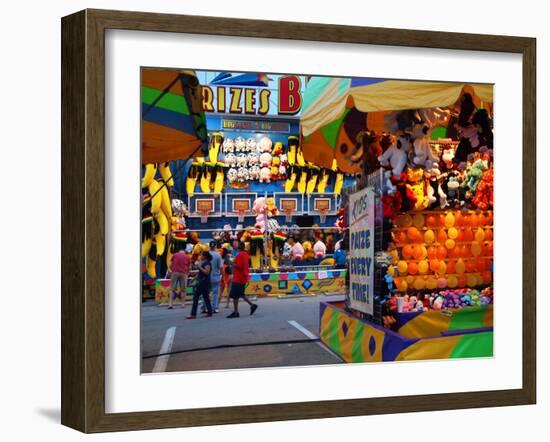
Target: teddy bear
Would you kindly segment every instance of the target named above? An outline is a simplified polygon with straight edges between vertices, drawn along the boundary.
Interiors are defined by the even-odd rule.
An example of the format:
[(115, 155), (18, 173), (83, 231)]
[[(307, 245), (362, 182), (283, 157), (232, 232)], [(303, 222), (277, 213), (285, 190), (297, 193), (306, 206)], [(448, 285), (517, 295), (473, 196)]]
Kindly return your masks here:
[(312, 243), (309, 241), (305, 241), (302, 243), (303, 251), (304, 249), (302, 260), (307, 261), (314, 260), (315, 256)]
[(262, 153), (271, 153), (272, 147), (272, 140), (268, 137), (263, 137), (258, 144), (258, 150)]
[(225, 138), (222, 145), (222, 149), (223, 153), (232, 153), (234, 150), (234, 140), (231, 138)]
[(429, 142), (429, 126), (423, 123), (419, 123), (414, 125), (412, 130), (414, 153), (413, 163), (417, 166), (431, 168), (433, 163), (437, 161), (431, 149)]
[(237, 157), (232, 153), (227, 153), (225, 156), (224, 161), (226, 166), (229, 167), (234, 167), (236, 164), (237, 166)]
[(277, 216), (279, 215), (279, 211), (275, 203), (275, 199), (272, 197), (267, 197), (266, 200), (266, 212), (270, 217)]
[(245, 152), (246, 150), (246, 142), (244, 138), (242, 137), (237, 137), (234, 142), (235, 150), (235, 152), (239, 153), (240, 152)]
[(252, 180), (256, 180), (260, 178), (260, 167), (257, 165), (253, 165), (253, 166), (249, 168), (249, 178)]
[(408, 153), (411, 149), (411, 145), (409, 137), (404, 135), (397, 138), (394, 144), (391, 145), (382, 155), (378, 157), (378, 160), (382, 166), (387, 167), (389, 166), (392, 171), (394, 177), (399, 177), (407, 164)]
[(264, 183), (270, 183), (271, 181), (271, 168), (269, 167), (263, 167), (260, 169), (260, 173), (259, 182)]
[(313, 246), (313, 250), (315, 258), (320, 259), (324, 258), (326, 255), (326, 246), (321, 240), (317, 240)]
[(255, 138), (251, 137), (246, 140), (246, 151), (249, 152), (253, 152), (255, 151), (257, 147), (257, 143)]

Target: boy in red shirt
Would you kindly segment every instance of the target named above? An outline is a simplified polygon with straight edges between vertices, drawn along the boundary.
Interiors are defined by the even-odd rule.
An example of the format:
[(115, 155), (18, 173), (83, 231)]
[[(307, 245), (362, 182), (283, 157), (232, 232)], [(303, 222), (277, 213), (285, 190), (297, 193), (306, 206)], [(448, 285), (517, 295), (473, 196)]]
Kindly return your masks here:
[(244, 242), (239, 242), (239, 252), (235, 258), (233, 266), (233, 280), (229, 297), (233, 300), (234, 310), (227, 318), (239, 318), (238, 305), (240, 297), (241, 298), (250, 305), (250, 316), (254, 313), (258, 307), (258, 305), (251, 302), (245, 295), (245, 287), (249, 279), (249, 255), (245, 250), (245, 246)]

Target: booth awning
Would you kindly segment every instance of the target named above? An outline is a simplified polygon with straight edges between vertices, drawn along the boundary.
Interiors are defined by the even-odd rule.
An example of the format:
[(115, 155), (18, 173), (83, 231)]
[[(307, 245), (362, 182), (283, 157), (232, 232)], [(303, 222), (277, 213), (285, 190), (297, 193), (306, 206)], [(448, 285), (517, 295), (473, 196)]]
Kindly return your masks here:
[[(356, 134), (367, 127), (366, 114), (376, 112), (387, 112), (411, 109), (420, 109), (451, 106), (458, 100), (467, 85), (479, 100), (490, 103), (493, 101), (493, 84), (467, 84), (461, 83), (389, 80), (373, 78), (346, 78), (312, 77), (307, 84), (304, 94), (301, 118), (302, 146), (305, 159), (323, 167), (329, 168), (335, 158), (341, 170), (348, 173), (358, 173), (358, 164), (352, 161)], [(340, 152), (339, 145), (345, 146), (344, 152)]]
[(142, 126), (142, 163), (156, 163), (189, 158), (194, 155), (207, 151), (208, 143), (205, 116), (202, 107), (202, 91), (194, 71), (151, 69), (143, 69), (141, 86)]

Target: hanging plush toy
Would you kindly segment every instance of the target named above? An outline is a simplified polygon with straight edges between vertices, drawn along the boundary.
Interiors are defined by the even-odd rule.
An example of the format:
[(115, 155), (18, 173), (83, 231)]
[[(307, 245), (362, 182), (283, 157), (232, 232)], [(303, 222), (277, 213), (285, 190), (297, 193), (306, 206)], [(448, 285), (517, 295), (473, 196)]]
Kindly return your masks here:
[(283, 152), (283, 143), (278, 141), (274, 143), (272, 154), (274, 156), (278, 156), (282, 154)]
[(235, 140), (235, 152), (239, 153), (246, 152), (246, 142), (244, 138), (242, 137), (237, 137)]
[(269, 167), (263, 167), (260, 169), (260, 173), (259, 182), (264, 183), (270, 183), (271, 181), (271, 168)]
[(316, 257), (315, 256), (312, 243), (309, 241), (305, 241), (302, 243), (303, 251), (302, 261), (308, 261), (312, 260)]
[(300, 173), (297, 185), (297, 189), (299, 193), (304, 193), (306, 192), (308, 173), (308, 168), (304, 166), (305, 167), (299, 167)]
[(251, 166), (258, 165), (259, 163), (259, 156), (257, 152), (255, 151), (248, 153), (247, 157), (248, 161), (248, 165)]
[(237, 169), (233, 168), (230, 168), (227, 173), (227, 178), (230, 184), (232, 184), (236, 182), (237, 181), (238, 175)]
[(402, 135), (397, 138), (394, 144), (385, 151), (383, 155), (379, 156), (378, 160), (383, 167), (389, 167), (392, 171), (394, 177), (400, 177), (407, 163), (408, 154), (411, 148), (410, 138), (406, 135)]
[(274, 182), (275, 181), (279, 179), (279, 169), (280, 161), (279, 157), (275, 156), (272, 158), (271, 167), (271, 178)]
[(245, 167), (239, 167), (237, 171), (237, 181), (242, 183), (243, 182), (247, 181), (249, 178), (248, 169)]
[(287, 178), (285, 182), (285, 192), (288, 193), (292, 192), (299, 172), (299, 167), (294, 165), (295, 166), (290, 166), (290, 171)]
[(255, 138), (251, 137), (246, 140), (246, 148), (247, 152), (255, 152), (257, 148), (257, 142)]
[(225, 154), (234, 152), (234, 140), (231, 138), (225, 138), (222, 145), (222, 150)]
[(379, 169), (380, 165), (378, 158), (384, 154), (380, 142), (380, 136), (374, 131), (363, 131), (358, 134), (358, 140), (363, 146), (363, 174), (368, 175)]
[(415, 202), (414, 207), (415, 210), (421, 210), (425, 209), (428, 205), (428, 200), (425, 196), (425, 186), (423, 176), (423, 169), (417, 169), (407, 168), (407, 187), (413, 194), (415, 198)]
[(288, 139), (288, 163), (291, 167), (292, 166), (296, 163), (296, 157), (299, 145), (299, 141), (298, 137), (294, 136), (289, 136)]
[(335, 177), (334, 180), (334, 187), (333, 191), (336, 195), (340, 194), (343, 187), (344, 179), (344, 173), (340, 172), (338, 168), (336, 159), (333, 159), (332, 165), (331, 169)]
[(429, 134), (429, 126), (423, 123), (413, 125), (412, 134), (414, 138), (413, 146), (414, 148), (414, 155), (413, 163), (417, 166), (423, 167), (430, 169), (437, 160), (433, 154), (429, 142), (430, 137)]
[(209, 153), (209, 159), (212, 164), (216, 164), (218, 160), (218, 156), (219, 152), (224, 140), (222, 134), (219, 132), (214, 132), (210, 138)]
[(280, 180), (286, 180), (287, 176), (286, 172), (288, 164), (287, 155), (285, 154), (281, 154), (279, 158), (280, 160), (278, 175)]
[(475, 195), (472, 200), (472, 202), (478, 209), (483, 210), (487, 210), (493, 208), (493, 167), (484, 172), (480, 181), (477, 187)]
[(258, 144), (258, 150), (262, 153), (271, 153), (272, 147), (272, 140), (268, 137), (263, 137)]
[(275, 203), (275, 199), (273, 197), (269, 197), (264, 201), (266, 201), (266, 205), (265, 212), (267, 213), (269, 217), (277, 216), (279, 215), (279, 211)]
[(226, 167), (224, 163), (220, 161), (221, 162), (217, 162), (215, 167), (214, 192), (216, 194), (218, 194), (222, 192), (225, 181), (225, 167)]
[(197, 181), (200, 180), (202, 173), (203, 169), (203, 165), (198, 161), (193, 161), (189, 169), (186, 180), (186, 191), (189, 196), (193, 196), (194, 194)]
[(248, 158), (246, 154), (245, 153), (241, 153), (237, 155), (236, 159), (236, 163), (237, 167), (247, 167), (248, 163)]
[(259, 159), (259, 163), (260, 167), (271, 167), (272, 161), (272, 156), (271, 154), (267, 152), (263, 152), (260, 156)]
[(249, 168), (249, 178), (252, 180), (258, 180), (260, 177), (260, 167), (257, 165), (253, 165), (253, 166)]
[(210, 193), (211, 188), (209, 187), (211, 186), (213, 170), (214, 166), (213, 164), (209, 162), (205, 162), (203, 172), (200, 179), (200, 187), (203, 193)]
[(319, 175), (320, 168), (312, 163), (308, 163), (309, 169), (309, 177), (307, 181), (306, 190), (306, 194), (310, 194), (314, 192), (317, 184), (317, 182)]
[(315, 258), (320, 259), (324, 258), (326, 255), (326, 246), (321, 240), (317, 240), (314, 245), (313, 248)]
[(461, 185), (462, 188), (466, 189), (466, 198), (469, 199), (475, 194), (479, 181), (480, 181), (484, 171), (488, 168), (486, 161), (478, 157), (471, 165), (469, 165), (466, 171), (466, 179)]
[(224, 158), (224, 162), (227, 167), (235, 167), (237, 164), (237, 159), (236, 155), (232, 153), (227, 153)]

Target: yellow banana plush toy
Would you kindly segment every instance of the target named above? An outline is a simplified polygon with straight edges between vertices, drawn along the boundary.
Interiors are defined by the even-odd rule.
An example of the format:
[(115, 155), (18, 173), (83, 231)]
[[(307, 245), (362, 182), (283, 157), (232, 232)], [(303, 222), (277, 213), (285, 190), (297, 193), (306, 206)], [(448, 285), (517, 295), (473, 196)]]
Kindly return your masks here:
[(157, 164), (156, 164), (150, 163), (152, 164), (146, 164), (145, 167), (144, 175), (142, 179), (142, 188), (148, 188), (151, 183), (155, 177), (157, 170)]
[(220, 148), (223, 143), (224, 138), (220, 132), (214, 132), (210, 138), (209, 153), (209, 159), (212, 164), (216, 164), (218, 160), (218, 156)]
[(212, 177), (213, 164), (209, 162), (205, 162), (204, 169), (203, 173), (200, 180), (200, 187), (203, 193), (210, 193), (211, 189), (210, 188)]
[(163, 180), (167, 185), (169, 187), (173, 187), (174, 185), (174, 181), (172, 173), (170, 169), (169, 162), (164, 162), (166, 163), (161, 163), (158, 168)]

